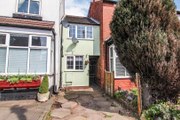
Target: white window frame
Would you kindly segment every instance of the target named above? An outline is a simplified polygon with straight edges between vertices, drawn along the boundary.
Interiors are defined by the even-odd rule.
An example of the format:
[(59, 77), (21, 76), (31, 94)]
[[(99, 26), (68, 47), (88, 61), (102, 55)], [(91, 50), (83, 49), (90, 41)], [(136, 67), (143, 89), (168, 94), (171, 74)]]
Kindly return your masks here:
[[(0, 75), (9, 75), (24, 74), (29, 74), (29, 75), (33, 74), (42, 75), (46, 74), (50, 74), (50, 61), (51, 57), (50, 59), (51, 54), (50, 56), (51, 48), (51, 37), (42, 35), (30, 35), (28, 34), (29, 41), (28, 42), (28, 46), (10, 46), (10, 34), (15, 34), (13, 33), (3, 33), (1, 32), (0, 34), (6, 34), (6, 45), (0, 45), (1, 48), (5, 48), (7, 49), (6, 54), (6, 60), (5, 69), (5, 73), (0, 73)], [(27, 68), (26, 73), (8, 73), (8, 69), (9, 53), (9, 49), (11, 48), (15, 48), (22, 49), (26, 48), (28, 50), (27, 59)], [(47, 57), (46, 72), (44, 73), (33, 73), (29, 72), (30, 58), (29, 60), (30, 54), (30, 50), (32, 49), (36, 49), (40, 50), (45, 49), (47, 50)], [(34, 46), (30, 45), (32, 44), (32, 38), (33, 36), (40, 37), (46, 37), (46, 46)], [(25, 34), (23, 33), (18, 33), (21, 34)]]
[[(109, 68), (110, 72), (113, 72), (114, 71), (114, 50), (113, 49), (115, 48), (112, 46), (110, 46), (109, 49)], [(112, 57), (111, 55), (111, 48), (113, 51), (112, 54), (113, 53)], [(113, 66), (111, 63), (111, 59), (113, 62)], [(112, 67), (113, 69), (113, 70), (111, 69)]]
[(33, 14), (29, 12), (30, 10), (30, 0), (28, 0), (28, 4), (27, 13), (23, 12), (18, 12), (18, 8), (19, 0), (17, 0), (16, 5), (16, 12), (22, 14), (24, 14), (36, 16), (41, 16), (42, 2), (42, 0), (39, 0), (39, 14)]
[[(77, 71), (81, 72), (84, 71), (84, 56), (82, 55), (67, 55), (65, 58), (65, 71)], [(82, 56), (83, 58), (83, 69), (78, 69), (74, 68), (76, 67), (76, 56)], [(67, 69), (67, 57), (73, 57), (73, 69)]]
[[(93, 40), (94, 38), (94, 29), (93, 28), (95, 28), (91, 25), (87, 25), (77, 24), (71, 24), (69, 25), (74, 25), (75, 27), (75, 38), (82, 40), (84, 39), (87, 40)], [(78, 32), (77, 27), (80, 26), (84, 26), (85, 28), (85, 38), (78, 38), (77, 35), (77, 30)], [(87, 27), (92, 27), (92, 34), (92, 38), (87, 38)], [(69, 34), (70, 32), (70, 27), (68, 27), (68, 38), (73, 38), (69, 36), (71, 35)]]
[[(109, 69), (111, 69), (110, 66), (111, 68), (111, 64), (110, 59), (112, 59), (110, 55), (111, 55), (110, 52), (110, 48), (113, 48), (113, 65), (114, 73), (115, 78), (131, 78), (131, 76), (127, 75), (127, 70), (125, 67), (125, 76), (117, 76), (116, 72), (117, 74), (116, 65), (116, 58), (118, 58), (117, 54), (116, 53), (114, 45), (110, 45), (112, 46), (109, 46)], [(113, 71), (111, 71), (109, 72), (113, 72)]]

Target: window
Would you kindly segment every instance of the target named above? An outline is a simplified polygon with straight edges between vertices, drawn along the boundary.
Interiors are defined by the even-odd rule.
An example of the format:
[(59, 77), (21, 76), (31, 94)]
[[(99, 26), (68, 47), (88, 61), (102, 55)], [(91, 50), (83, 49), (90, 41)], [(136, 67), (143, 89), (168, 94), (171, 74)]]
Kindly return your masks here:
[(29, 72), (32, 73), (46, 73), (47, 69), (47, 50), (43, 49), (31, 49), (30, 52), (30, 63), (29, 67), (30, 65)]
[(40, 7), (40, 0), (18, 0), (18, 12), (31, 14), (35, 14), (39, 15)]
[(24, 49), (23, 47), (23, 49), (19, 48), (10, 48), (9, 51), (8, 67), (8, 73), (26, 73), (27, 71), (27, 65), (28, 53), (28, 49)]
[(72, 56), (67, 56), (67, 69), (73, 69), (74, 67), (74, 57)]
[(6, 58), (6, 53), (7, 49), (5, 45), (6, 45), (6, 34), (0, 34), (0, 73), (4, 73), (5, 72)]
[(5, 71), (6, 57), (6, 48), (1, 48), (0, 46), (0, 73), (4, 73)]
[(67, 62), (66, 60), (67, 66), (67, 68), (66, 66), (67, 70), (83, 70), (83, 56), (67, 56)]
[(33, 36), (32, 39), (32, 46), (46, 46), (47, 41), (46, 38), (47, 37), (41, 37)]
[(92, 27), (87, 27), (87, 38), (93, 38), (92, 33)]
[[(48, 61), (48, 50), (51, 48), (48, 48), (47, 43), (47, 37), (36, 36), (21, 34), (7, 34), (9, 36), (7, 40), (9, 44), (5, 46), (1, 46), (0, 44), (0, 73), (6, 74), (9, 73), (15, 74), (20, 73), (26, 74), (28, 73), (37, 74), (41, 73), (42, 74), (46, 74), (48, 70), (47, 71)], [(6, 38), (6, 33), (5, 36), (1, 37), (1, 33), (0, 36), (1, 40), (2, 38)]]
[(125, 67), (121, 64), (117, 55), (116, 54), (115, 49), (114, 51), (114, 46), (110, 46), (109, 51), (109, 67), (110, 71), (114, 71), (115, 77), (118, 78), (130, 77), (130, 75)]
[(69, 37), (75, 37), (76, 30), (76, 26), (74, 25), (70, 25), (69, 30)]
[(29, 39), (29, 36), (28, 35), (16, 34), (11, 34), (10, 37), (10, 46), (22, 46), (27, 47), (28, 45), (29, 40), (28, 42)]
[(85, 26), (77, 26), (77, 38), (85, 38)]
[(113, 47), (110, 47), (109, 52), (110, 53), (109, 56), (109, 60), (110, 64), (109, 68), (111, 72), (114, 71), (114, 64), (113, 60), (114, 62), (113, 53)]
[(74, 37), (80, 39), (84, 39), (82, 38), (87, 39), (93, 39), (93, 27), (92, 26), (78, 25), (70, 25), (69, 30), (69, 36), (70, 38)]
[(6, 34), (0, 34), (0, 45), (4, 45), (6, 42)]
[(83, 68), (83, 56), (75, 56), (75, 69), (78, 70), (82, 70)]

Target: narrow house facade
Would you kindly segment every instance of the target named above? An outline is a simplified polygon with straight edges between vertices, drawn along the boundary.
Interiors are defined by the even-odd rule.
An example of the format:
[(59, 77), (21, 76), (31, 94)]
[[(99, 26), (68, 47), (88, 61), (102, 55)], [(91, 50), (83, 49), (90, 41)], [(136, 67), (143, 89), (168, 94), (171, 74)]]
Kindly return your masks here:
[(99, 26), (99, 22), (98, 22), (91, 18), (86, 17), (70, 16), (66, 16), (63, 21), (65, 21), (67, 27), (63, 27), (63, 33), (62, 46), (63, 50), (62, 55), (62, 86), (65, 87), (87, 87), (91, 84), (89, 83), (94, 80), (96, 73), (95, 69), (96, 69), (97, 66), (95, 64), (100, 54), (99, 45), (100, 38), (99, 32), (100, 34)]
[(105, 77), (105, 71), (109, 71), (114, 73), (114, 90), (116, 90), (120, 88), (124, 90), (128, 90), (136, 86), (135, 85), (130, 79), (132, 78), (124, 66), (120, 63), (118, 58), (114, 49), (113, 41), (111, 39), (111, 34), (110, 28), (109, 26), (112, 19), (113, 14), (116, 6), (117, 0), (93, 0), (91, 3), (88, 16), (93, 18), (99, 21), (100, 23), (100, 57), (98, 61), (98, 82), (102, 89), (104, 87)]
[(40, 75), (42, 76), (46, 74), (49, 78), (50, 88), (54, 88), (54, 91), (57, 92), (60, 84), (60, 65), (59, 67), (60, 59), (60, 37), (61, 39), (60, 30), (60, 21), (64, 14), (64, 0), (52, 0), (54, 1), (46, 0), (2, 0), (0, 6), (0, 75)]

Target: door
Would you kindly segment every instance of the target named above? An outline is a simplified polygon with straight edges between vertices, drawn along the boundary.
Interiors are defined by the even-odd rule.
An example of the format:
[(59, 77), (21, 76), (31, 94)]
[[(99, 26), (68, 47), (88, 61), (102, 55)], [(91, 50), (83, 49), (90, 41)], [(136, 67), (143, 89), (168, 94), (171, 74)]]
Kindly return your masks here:
[(100, 57), (94, 56), (90, 56), (89, 59), (89, 77), (90, 85), (94, 84), (98, 84), (97, 77), (97, 70), (98, 66), (97, 68), (98, 64), (97, 66), (98, 58)]

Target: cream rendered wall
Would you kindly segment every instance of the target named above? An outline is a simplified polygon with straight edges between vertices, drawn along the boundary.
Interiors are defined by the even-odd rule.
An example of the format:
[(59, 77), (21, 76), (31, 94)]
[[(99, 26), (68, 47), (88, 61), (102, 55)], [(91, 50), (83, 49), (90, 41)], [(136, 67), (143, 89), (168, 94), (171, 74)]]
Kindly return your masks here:
[[(85, 61), (88, 60), (89, 60), (89, 56), (91, 56), (96, 55), (93, 53), (99, 53), (99, 49), (97, 48), (100, 45), (98, 45), (99, 37), (99, 26), (94, 26), (93, 29), (94, 35), (94, 39), (90, 40), (84, 39), (79, 39), (79, 43), (75, 44), (73, 44), (71, 39), (69, 38), (68, 37), (68, 28), (63, 28), (63, 43), (62, 41), (63, 46), (63, 50), (62, 65), (62, 83), (63, 87), (70, 86), (89, 86), (89, 64), (85, 65)], [(84, 59), (84, 64), (83, 62), (84, 68), (82, 71), (77, 71), (67, 70), (66, 67), (66, 56), (68, 56), (69, 55), (83, 55)], [(72, 82), (72, 85), (68, 83), (71, 82)], [(94, 46), (98, 46), (95, 48)], [(94, 51), (97, 50), (97, 52)]]

